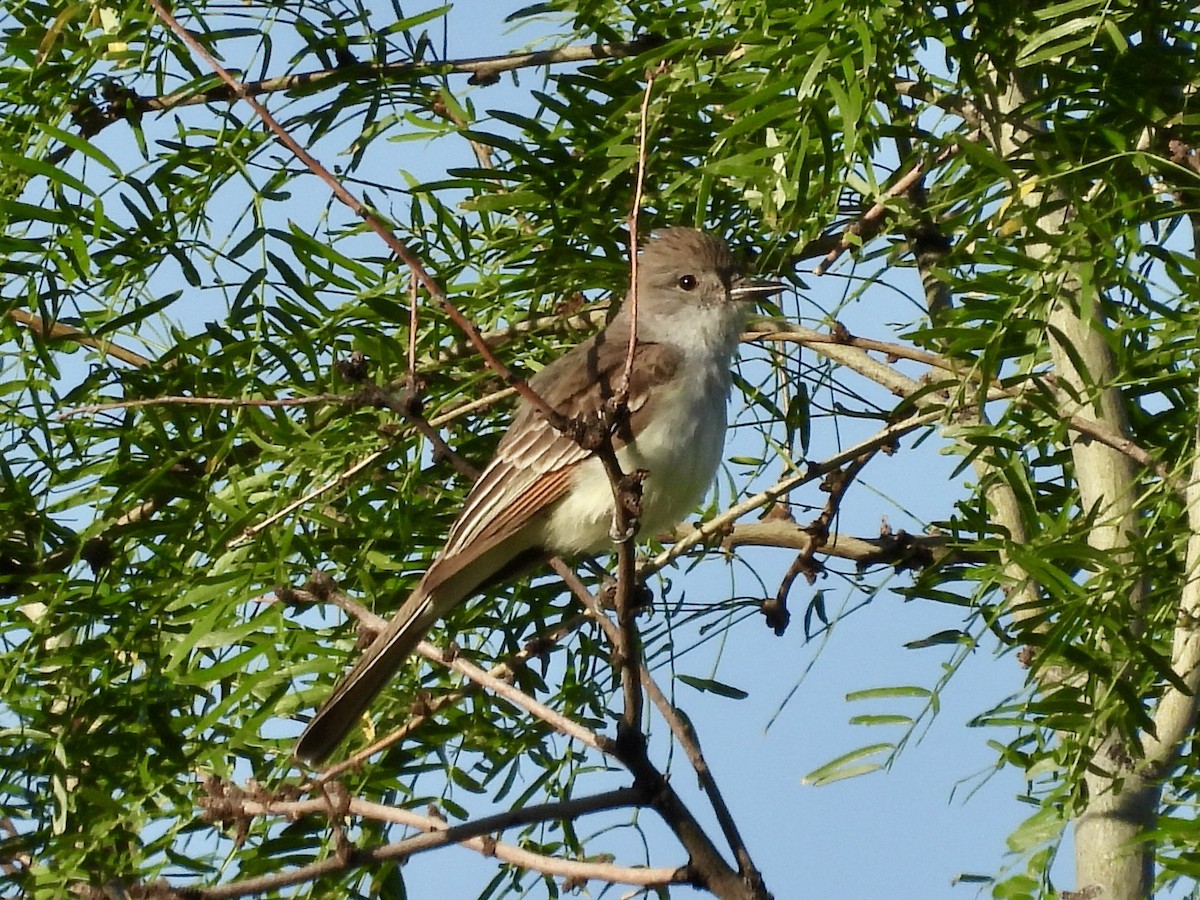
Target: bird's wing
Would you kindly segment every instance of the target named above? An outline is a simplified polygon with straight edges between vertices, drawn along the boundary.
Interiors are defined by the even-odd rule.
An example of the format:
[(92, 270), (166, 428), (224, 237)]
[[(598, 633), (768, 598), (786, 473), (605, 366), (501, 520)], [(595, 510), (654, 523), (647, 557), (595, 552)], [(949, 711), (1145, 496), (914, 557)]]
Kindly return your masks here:
[[(566, 494), (574, 474), (574, 465), (591, 455), (570, 436), (555, 429), (536, 408), (526, 402), (521, 406), (493, 458), (472, 489), (450, 533), (441, 559), (468, 552), (472, 544), (491, 546), (512, 534), (533, 516)], [(550, 407), (569, 419), (596, 413), (615, 392), (623, 372), (628, 348), (625, 339), (614, 339), (603, 332), (565, 354), (529, 380), (530, 386)], [(630, 427), (613, 435), (614, 447), (619, 448), (638, 432), (650, 410), (652, 389), (673, 377), (680, 360), (678, 352), (667, 344), (639, 341), (635, 346), (629, 393)]]

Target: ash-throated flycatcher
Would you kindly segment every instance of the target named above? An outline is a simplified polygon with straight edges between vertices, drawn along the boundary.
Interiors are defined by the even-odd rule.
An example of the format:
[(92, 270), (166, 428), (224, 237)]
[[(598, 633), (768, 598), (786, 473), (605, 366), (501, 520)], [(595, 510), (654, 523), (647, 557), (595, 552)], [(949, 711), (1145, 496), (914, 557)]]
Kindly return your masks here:
[[(612, 439), (622, 471), (648, 470), (643, 486), (641, 529), (649, 534), (673, 527), (697, 504), (712, 482), (723, 451), (733, 358), (753, 301), (782, 291), (782, 283), (749, 280), (740, 273), (724, 241), (694, 229), (661, 230), (647, 243), (639, 259), (637, 337), (629, 385), (627, 429), (617, 429)], [(550, 556), (569, 556), (602, 550), (612, 545), (613, 489), (601, 462), (568, 435), (559, 432), (531, 405), (523, 401), (492, 459), (470, 492), (443, 549), (405, 603), (337, 686), (298, 739), (297, 757), (316, 764), (340, 743), (372, 700), (434, 623), (480, 588)], [(528, 384), (552, 408), (569, 418), (595, 414), (618, 387), (625, 367), (632, 315), (626, 306), (600, 333), (563, 355), (530, 379)]]

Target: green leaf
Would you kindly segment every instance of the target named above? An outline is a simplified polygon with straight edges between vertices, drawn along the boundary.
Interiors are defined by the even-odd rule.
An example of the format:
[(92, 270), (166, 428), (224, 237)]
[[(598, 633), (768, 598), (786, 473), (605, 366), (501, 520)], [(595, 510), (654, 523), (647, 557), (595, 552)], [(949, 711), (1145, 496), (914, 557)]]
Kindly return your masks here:
[(911, 717), (899, 715), (861, 715), (859, 716), (854, 716), (849, 719), (850, 724), (858, 725), (877, 726), (885, 726), (898, 725), (907, 727), (913, 725), (914, 721)]
[(1060, 58), (1081, 47), (1092, 45), (1095, 41), (1096, 29), (1102, 19), (1097, 16), (1085, 16), (1071, 19), (1036, 34), (1019, 49), (1016, 62), (1022, 66), (1031, 66), (1048, 60)]
[(970, 634), (960, 629), (947, 629), (935, 633), (925, 638), (907, 642), (903, 646), (908, 649), (919, 649), (950, 644), (960, 644), (970, 645), (974, 643)]
[(892, 686), (867, 689), (851, 692), (846, 695), (846, 701), (856, 701), (882, 699), (907, 698), (927, 699), (933, 695), (929, 689), (917, 686)]
[(681, 674), (676, 676), (677, 680), (699, 691), (717, 694), (731, 699), (740, 700), (748, 697), (749, 693), (741, 689), (710, 679), (704, 679)]
[(868, 774), (881, 768), (885, 762), (871, 758), (883, 755), (890, 755), (895, 749), (894, 745), (887, 743), (877, 743), (852, 751), (837, 758), (811, 772), (803, 778), (803, 783), (817, 786), (821, 786), (843, 780)]

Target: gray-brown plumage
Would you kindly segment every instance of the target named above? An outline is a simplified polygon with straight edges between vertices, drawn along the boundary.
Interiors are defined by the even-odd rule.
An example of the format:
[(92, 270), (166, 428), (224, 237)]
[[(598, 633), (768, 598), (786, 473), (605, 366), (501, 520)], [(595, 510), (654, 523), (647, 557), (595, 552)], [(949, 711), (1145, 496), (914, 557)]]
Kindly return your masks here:
[[(299, 738), (296, 756), (315, 764), (333, 750), (427, 631), (456, 605), (494, 579), (543, 557), (600, 551), (611, 544), (612, 489), (600, 463), (571, 438), (552, 427), (535, 408), (523, 401), (492, 459), (471, 490), (443, 548), (413, 592), (350, 671), (341, 680)], [(675, 525), (696, 504), (710, 484), (722, 453), (732, 360), (750, 304), (741, 301), (778, 292), (780, 284), (749, 282), (740, 276), (723, 241), (692, 229), (668, 229), (654, 236), (639, 258), (637, 339), (629, 389), (629, 441), (618, 433), (613, 440), (624, 472), (644, 467), (650, 473), (644, 484), (642, 530), (651, 532)], [(529, 385), (553, 408), (568, 418), (594, 413), (614, 393), (625, 366), (630, 324), (628, 309), (622, 309), (606, 329), (564, 354), (530, 379)]]

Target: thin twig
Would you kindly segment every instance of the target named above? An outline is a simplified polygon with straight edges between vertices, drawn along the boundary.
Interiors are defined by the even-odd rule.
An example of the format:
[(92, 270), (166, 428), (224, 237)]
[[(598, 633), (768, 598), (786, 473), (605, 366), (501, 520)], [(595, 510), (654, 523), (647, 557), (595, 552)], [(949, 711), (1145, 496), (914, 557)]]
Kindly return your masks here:
[(652, 798), (650, 804), (660, 815), (688, 852), (687, 882), (698, 888), (707, 889), (720, 898), (743, 898), (750, 900), (768, 900), (771, 896), (760, 879), (753, 880), (733, 870), (669, 781), (650, 760), (644, 740), (615, 741), (615, 754), (634, 776), (636, 784)]
[(362, 403), (362, 398), (355, 394), (324, 393), (305, 397), (273, 398), (245, 398), (201, 397), (182, 395), (173, 395), (108, 402), (75, 407), (61, 411), (58, 415), (58, 419), (119, 409), (132, 409), (163, 406), (192, 406), (238, 408), (285, 408), (321, 404), (349, 405)]
[(199, 56), (210, 66), (229, 87), (235, 96), (244, 100), (275, 135), (305, 166), (328, 185), (334, 196), (363, 220), (410, 270), (451, 319), (467, 336), (489, 367), (510, 384), (553, 425), (561, 430), (567, 426), (563, 418), (521, 379), (516, 376), (491, 350), (475, 325), (450, 301), (442, 287), (428, 272), (419, 259), (373, 210), (367, 208), (311, 154), (248, 92), (247, 88), (217, 61), (215, 57), (178, 22), (159, 0), (148, 0), (157, 15)]
[[(617, 537), (617, 579), (614, 600), (621, 639), (614, 647), (616, 664), (620, 668), (624, 702), (621, 720), (622, 740), (639, 734), (642, 715), (642, 694), (637, 674), (641, 659), (640, 638), (633, 601), (637, 577), (634, 538), (637, 530), (637, 517), (629, 510), (628, 493), (640, 489), (640, 480), (636, 485), (625, 478), (612, 445), (613, 428), (609, 428), (602, 448), (598, 452), (610, 480), (614, 501), (613, 532)], [(624, 366), (611, 408), (611, 421), (616, 424), (627, 419), (629, 393), (637, 342), (638, 320), (638, 223), (644, 191), (647, 153), (648, 114), (656, 72), (652, 70), (646, 72), (646, 82), (640, 110), (634, 196), (628, 220), (630, 268), (630, 284), (629, 301), (630, 329)]]
[(938, 421), (945, 416), (945, 411), (940, 409), (911, 416), (882, 429), (874, 435), (818, 463), (809, 463), (804, 472), (792, 474), (781, 479), (774, 485), (753, 495), (693, 529), (670, 548), (642, 564), (639, 571), (642, 578), (659, 570), (695, 546), (721, 534), (728, 526), (747, 513), (773, 502), (798, 486), (816, 479), (869, 450), (893, 443), (900, 437), (916, 429)]
[[(265, 893), (365, 865), (391, 860), (403, 860), (414, 854), (455, 843), (520, 867), (574, 880), (594, 879), (607, 882), (649, 886), (680, 882), (679, 869), (630, 867), (550, 857), (496, 841), (490, 834), (519, 825), (552, 820), (568, 821), (585, 814), (636, 805), (645, 801), (638, 788), (623, 788), (599, 795), (520, 809), (453, 826), (436, 817), (351, 798), (346, 803), (346, 812), (379, 821), (392, 822), (423, 830), (427, 833), (389, 844), (347, 851), (322, 861), (287, 871), (213, 887), (188, 889), (187, 896), (202, 900), (218, 900)], [(306, 801), (240, 800), (234, 814), (294, 816), (325, 813), (329, 806), (323, 798)]]
[[(479, 683), (469, 681), (463, 687), (431, 698), (421, 704), (421, 711), (413, 714), (400, 726), (394, 729), (384, 737), (324, 770), (313, 780), (318, 783), (327, 781), (347, 770), (356, 768), (371, 757), (399, 743), (409, 737), (438, 712), (477, 692), (483, 687)], [(590, 620), (589, 616), (579, 614), (561, 623), (549, 632), (539, 635), (522, 649), (488, 670), (488, 674), (499, 679), (510, 680), (519, 668), (525, 667), (531, 660), (541, 658), (565, 638)]]
[(324, 492), (348, 481), (355, 475), (385, 454), (386, 450), (381, 449), (366, 456), (321, 485), (311, 490), (260, 521), (246, 528), (241, 534), (227, 542), (226, 547), (232, 549), (249, 541), (276, 522), (286, 517), (295, 510), (305, 505)]
[[(620, 760), (635, 776), (635, 786), (667, 823), (690, 854), (692, 864), (679, 872), (683, 880), (698, 887), (708, 887), (720, 896), (766, 898), (767, 894), (761, 885), (747, 885), (741, 876), (731, 870), (686, 805), (649, 759), (644, 739), (612, 740), (598, 736), (566, 719), (505, 682), (489, 677), (487, 673), (462, 659), (447, 661), (443, 653), (424, 640), (417, 646), (417, 652), (436, 663), (448, 666), (476, 682), (498, 693), (564, 733)], [(606, 632), (614, 645), (620, 641), (619, 629), (600, 609), (597, 601), (583, 585), (574, 571), (559, 560), (553, 559), (550, 564), (564, 579), (570, 589), (583, 600), (590, 613)], [(386, 621), (361, 607), (355, 614), (371, 628), (383, 628)], [(638, 663), (639, 682), (642, 666)]]
[[(458, 657), (446, 663), (448, 667), (513, 703), (567, 736), (601, 752), (611, 752), (608, 742), (600, 739), (597, 734), (559, 713), (510, 684), (490, 674), (462, 657)], [(438, 662), (444, 658), (444, 652), (423, 640), (417, 647), (417, 652), (431, 661)]]
[(803, 573), (812, 584), (823, 565), (814, 559), (815, 552), (824, 545), (830, 534), (830, 526), (840, 510), (846, 491), (880, 448), (876, 446), (850, 461), (843, 467), (832, 471), (822, 484), (822, 488), (830, 493), (823, 510), (805, 529), (813, 538), (796, 556), (782, 580), (774, 598), (764, 599), (759, 607), (769, 625), (779, 637), (784, 634), (790, 621), (788, 598), (795, 580)]
[[(962, 364), (940, 355), (901, 344), (858, 337), (839, 327), (828, 333), (794, 325), (769, 329), (756, 329), (744, 335), (742, 340), (795, 342), (808, 347), (834, 361), (851, 367), (860, 374), (902, 396), (923, 388), (917, 381), (898, 375), (893, 369), (857, 351), (873, 351), (883, 353), (890, 359), (908, 359), (951, 373), (960, 384), (967, 378), (979, 384), (982, 380), (976, 371), (965, 372)], [(1078, 415), (1072, 415), (1064, 420), (1068, 429), (1098, 441), (1126, 455), (1165, 481), (1172, 490), (1182, 497), (1186, 489), (1171, 468), (1132, 440), (1094, 421)], [(1038, 393), (1058, 398), (1061, 393), (1040, 373), (1028, 373), (1020, 384), (1006, 386), (991, 378), (987, 386), (987, 400), (1027, 401)], [(1038, 388), (1037, 393), (1030, 394), (1029, 387)]]
[[(653, 805), (690, 854), (694, 886), (709, 888), (719, 896), (765, 898), (770, 896), (761, 884), (751, 884), (730, 868), (708, 836), (667, 780), (648, 758), (645, 739), (612, 741), (611, 752), (634, 774), (637, 784), (645, 786), (655, 799)], [(551, 566), (606, 634), (609, 641), (615, 645), (621, 640), (619, 626), (601, 609), (597, 600), (585, 587), (575, 571), (560, 560), (553, 559)], [(644, 666), (639, 662), (638, 676), (641, 683)]]
[(958, 371), (962, 366), (940, 355), (904, 344), (867, 338), (852, 334), (837, 323), (831, 331), (822, 331), (788, 323), (782, 327), (773, 327), (782, 324), (764, 320), (760, 323), (752, 322), (752, 327), (743, 334), (741, 340), (751, 342), (792, 342), (816, 348), (822, 345), (849, 346), (864, 350), (884, 353), (890, 360), (905, 359), (949, 371)]
[[(494, 671), (486, 671), (461, 657), (448, 658), (445, 652), (428, 641), (423, 640), (416, 645), (415, 653), (436, 664), (450, 669), (509, 701), (550, 725), (565, 735), (581, 742), (603, 753), (610, 753), (606, 743), (593, 732), (569, 719), (510, 684)], [(350, 600), (339, 592), (331, 592), (328, 599), (350, 613), (360, 623), (372, 631), (381, 632), (387, 625), (387, 620)]]
[(151, 360), (133, 351), (105, 339), (95, 338), (76, 328), (56, 322), (47, 322), (43, 318), (20, 309), (11, 309), (6, 312), (8, 317), (48, 340), (69, 340), (98, 350), (102, 353), (137, 367), (145, 367), (152, 364)]
[(623, 404), (627, 401), (637, 340), (638, 304), (639, 220), (644, 193), (647, 154), (648, 128), (648, 115), (654, 82), (657, 74), (655, 70), (646, 70), (646, 81), (639, 115), (638, 144), (634, 193), (628, 221), (630, 268), (630, 288), (629, 299), (631, 324), (625, 363), (617, 394)]
[(428, 421), (431, 426), (438, 428), (454, 420), (486, 408), (511, 397), (516, 393), (515, 389), (508, 387), (492, 392), (468, 402), (454, 406), (446, 412), (433, 417)]
[(722, 831), (738, 863), (740, 873), (749, 883), (762, 884), (762, 877), (754, 864), (744, 841), (704, 756), (694, 729), (680, 714), (673, 704), (667, 699), (647, 668), (643, 666), (640, 673), (642, 685), (684, 750), (709, 800)]
[(597, 449), (596, 455), (603, 464), (612, 488), (614, 501), (613, 533), (616, 538), (617, 576), (614, 598), (618, 626), (617, 639), (613, 644), (614, 664), (620, 671), (623, 691), (624, 705), (620, 722), (622, 737), (640, 735), (642, 699), (637, 673), (641, 652), (634, 599), (637, 576), (634, 539), (639, 521), (629, 508), (630, 492), (640, 491), (640, 471), (628, 477), (623, 474), (612, 446), (610, 432), (606, 437), (606, 445)]
[[(243, 95), (257, 96), (280, 92), (308, 91), (347, 83), (372, 81), (384, 83), (460, 74), (470, 75), (471, 84), (490, 84), (502, 73), (533, 67), (544, 67), (603, 59), (631, 57), (655, 48), (663, 42), (654, 35), (646, 34), (629, 41), (570, 46), (541, 51), (440, 61), (408, 61), (389, 63), (356, 63), (244, 83), (243, 94), (228, 83), (199, 91), (186, 89), (165, 95), (142, 97), (129, 90), (120, 90), (105, 107), (80, 108), (77, 114), (85, 137), (92, 137), (116, 122), (147, 113), (161, 112), (185, 106), (232, 101)], [(71, 154), (71, 147), (61, 147), (48, 158), (55, 165)]]
[(418, 303), (418, 281), (412, 277), (409, 281), (409, 298), (410, 302), (409, 323), (409, 332), (407, 338), (407, 385), (409, 389), (415, 391), (417, 382), (417, 355)]
[[(874, 236), (882, 227), (888, 212), (887, 201), (907, 192), (910, 186), (923, 177), (926, 166), (923, 162), (917, 162), (884, 192), (882, 199), (878, 201), (858, 219), (845, 229), (834, 247), (828, 251), (823, 259), (812, 271), (817, 275), (823, 275), (836, 260), (847, 250)], [(953, 145), (941, 151), (933, 161), (930, 167), (939, 165), (957, 153), (959, 149), (957, 145)]]
[(364, 395), (376, 405), (391, 410), (407, 422), (432, 444), (434, 459), (446, 459), (462, 476), (474, 480), (479, 476), (479, 470), (455, 452), (432, 424), (421, 415), (419, 407), (414, 403), (411, 395), (400, 400), (387, 391), (369, 384), (363, 391)]

